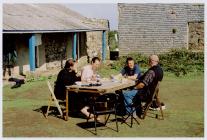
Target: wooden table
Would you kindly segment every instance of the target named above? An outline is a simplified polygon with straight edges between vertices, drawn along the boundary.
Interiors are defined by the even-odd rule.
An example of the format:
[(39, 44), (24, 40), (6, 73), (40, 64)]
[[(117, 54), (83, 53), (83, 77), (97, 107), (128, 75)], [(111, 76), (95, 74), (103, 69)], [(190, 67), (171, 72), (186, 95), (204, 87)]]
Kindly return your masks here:
[(108, 80), (106, 81), (102, 81), (102, 85), (100, 86), (89, 86), (91, 87), (76, 85), (66, 86), (66, 115), (65, 119), (67, 122), (68, 118), (69, 107), (68, 98), (69, 95), (68, 95), (71, 91), (79, 93), (77, 92), (84, 92), (98, 94), (111, 93), (121, 89), (124, 89), (135, 85), (135, 81), (130, 80), (126, 80), (123, 82), (113, 82)]

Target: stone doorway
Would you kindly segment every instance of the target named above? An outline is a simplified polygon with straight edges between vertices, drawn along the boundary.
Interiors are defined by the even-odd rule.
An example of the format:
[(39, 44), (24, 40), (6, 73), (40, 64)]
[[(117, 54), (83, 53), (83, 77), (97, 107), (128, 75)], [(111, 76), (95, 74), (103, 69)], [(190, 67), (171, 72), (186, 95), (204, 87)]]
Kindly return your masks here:
[(204, 22), (189, 22), (188, 25), (188, 49), (193, 50), (204, 50)]

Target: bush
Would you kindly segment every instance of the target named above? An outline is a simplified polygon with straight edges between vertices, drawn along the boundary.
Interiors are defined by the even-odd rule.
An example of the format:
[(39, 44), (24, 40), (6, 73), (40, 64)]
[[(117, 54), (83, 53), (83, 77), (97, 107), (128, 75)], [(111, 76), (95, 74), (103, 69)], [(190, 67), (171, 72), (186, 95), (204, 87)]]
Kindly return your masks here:
[[(204, 52), (195, 52), (184, 49), (173, 49), (169, 52), (164, 54), (160, 54), (159, 56), (160, 60), (160, 64), (162, 67), (164, 71), (171, 72), (175, 74), (177, 76), (186, 75), (187, 73), (194, 72), (204, 72)], [(112, 69), (121, 70), (125, 64), (126, 59), (128, 56), (132, 57), (135, 61), (137, 63), (138, 63), (141, 68), (142, 71), (148, 69), (148, 57), (140, 54), (130, 54), (126, 56), (120, 57), (120, 59), (112, 64)]]
[(172, 72), (173, 73), (177, 76), (185, 75), (190, 72), (203, 72), (204, 70), (204, 52), (195, 52), (184, 49), (173, 49), (168, 53), (159, 55), (160, 61), (160, 65), (163, 67), (164, 71)]

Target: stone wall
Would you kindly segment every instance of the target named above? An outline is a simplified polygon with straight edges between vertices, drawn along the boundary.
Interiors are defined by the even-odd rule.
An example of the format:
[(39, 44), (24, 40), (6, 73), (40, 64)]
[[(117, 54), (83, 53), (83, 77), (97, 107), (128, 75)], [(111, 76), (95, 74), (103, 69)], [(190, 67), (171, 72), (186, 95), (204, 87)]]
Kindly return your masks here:
[(189, 25), (189, 43), (188, 48), (194, 50), (204, 50), (204, 22), (190, 22)]
[[(87, 43), (86, 41), (87, 49), (87, 53), (89, 58), (89, 62), (94, 56), (99, 56), (97, 57), (102, 58), (102, 31), (95, 31), (91, 32), (86, 32), (86, 37)], [(96, 25), (100, 24), (107, 28), (109, 27), (109, 23), (108, 20), (100, 19), (90, 19), (95, 25), (98, 24)], [(108, 31), (106, 31), (106, 59), (109, 59), (109, 55), (108, 40)]]
[(59, 68), (65, 64), (62, 63), (64, 63), (63, 61), (67, 59), (72, 57), (72, 33), (55, 33), (51, 34), (43, 34), (42, 37), (42, 44), (45, 48), (45, 56), (47, 65), (47, 69), (54, 68), (54, 67), (57, 68), (57, 67)]
[(120, 55), (125, 55), (129, 53), (136, 52), (146, 54), (155, 54), (162, 53), (168, 51), (172, 48), (179, 48), (183, 47), (188, 48), (188, 22), (204, 22), (204, 4), (118, 4), (119, 12), (119, 24), (118, 28), (119, 38), (119, 45)]

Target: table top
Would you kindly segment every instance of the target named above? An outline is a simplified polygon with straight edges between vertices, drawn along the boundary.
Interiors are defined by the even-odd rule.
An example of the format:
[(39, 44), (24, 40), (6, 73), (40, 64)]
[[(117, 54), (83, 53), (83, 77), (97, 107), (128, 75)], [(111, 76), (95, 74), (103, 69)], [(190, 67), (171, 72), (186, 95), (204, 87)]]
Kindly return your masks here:
[(90, 91), (105, 92), (114, 92), (114, 91), (130, 87), (135, 85), (135, 81), (129, 80), (127, 79), (123, 81), (117, 81), (113, 82), (110, 80), (101, 81), (101, 84), (103, 85), (99, 86), (86, 86), (76, 85), (66, 86), (66, 89), (69, 91), (75, 91), (73, 90), (80, 91), (84, 90), (88, 91), (86, 90)]

